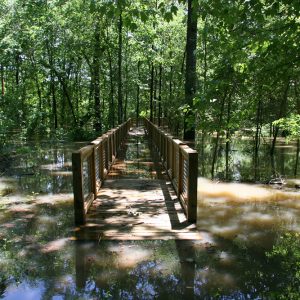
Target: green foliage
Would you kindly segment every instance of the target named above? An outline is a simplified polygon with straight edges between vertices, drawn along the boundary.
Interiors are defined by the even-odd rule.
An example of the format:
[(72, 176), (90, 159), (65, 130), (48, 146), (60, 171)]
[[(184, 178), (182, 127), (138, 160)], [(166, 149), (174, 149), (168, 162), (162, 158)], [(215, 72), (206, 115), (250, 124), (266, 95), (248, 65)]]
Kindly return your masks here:
[[(122, 39), (123, 43), (121, 74), (122, 82), (124, 118), (135, 115), (137, 104), (137, 91), (139, 86), (139, 109), (149, 117), (150, 113), (151, 67), (154, 72), (153, 92), (154, 96), (154, 115), (158, 115), (159, 70), (162, 66), (161, 114), (171, 119), (178, 130), (187, 112), (184, 101), (187, 1), (91, 1), (78, 0), (62, 1), (18, 1), (2, 1), (0, 7), (0, 78), (4, 85), (0, 103), (0, 133), (6, 133), (17, 128), (26, 129), (27, 137), (44, 136), (60, 131), (74, 138), (84, 137), (84, 130), (90, 131), (92, 125), (100, 121), (103, 131), (116, 125), (118, 90), (118, 27), (120, 14), (123, 21)], [(188, 110), (188, 114), (197, 114), (197, 129), (210, 133), (233, 132), (240, 128), (262, 126), (280, 119), (276, 124), (283, 129), (289, 127), (290, 138), (298, 137), (299, 129), (297, 125), (298, 119), (288, 113), (298, 108), (300, 70), (299, 65), (300, 42), (299, 31), (299, 0), (278, 2), (260, 1), (235, 2), (225, 1), (193, 1), (198, 18), (197, 59), (197, 88), (195, 101)], [(95, 95), (98, 86), (100, 90), (100, 115), (95, 115)], [(257, 118), (258, 102), (260, 106), (261, 117)], [(0, 142), (5, 143), (5, 138)]]
[(290, 232), (280, 236), (277, 242), (273, 247), (271, 251), (266, 253), (267, 256), (272, 264), (278, 264), (279, 270), (283, 274), (282, 283), (283, 290), (278, 294), (276, 295), (276, 299), (299, 299), (300, 295), (300, 237), (299, 233), (294, 233)]
[(278, 126), (283, 130), (287, 132), (288, 132), (287, 139), (299, 138), (300, 136), (300, 114), (292, 114), (285, 118), (281, 118), (277, 120), (273, 121), (273, 125), (276, 126)]

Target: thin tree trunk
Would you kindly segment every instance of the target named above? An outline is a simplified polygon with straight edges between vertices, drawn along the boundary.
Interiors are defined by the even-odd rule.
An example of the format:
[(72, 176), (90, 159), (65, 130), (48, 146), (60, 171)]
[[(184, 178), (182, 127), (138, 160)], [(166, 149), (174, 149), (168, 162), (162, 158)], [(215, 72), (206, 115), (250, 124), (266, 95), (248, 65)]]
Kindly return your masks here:
[(140, 86), (139, 82), (140, 78), (140, 68), (141, 62), (139, 59), (137, 67), (137, 74), (138, 78), (137, 83), (137, 91), (136, 108), (136, 126), (138, 126), (139, 113), (140, 107)]
[(262, 86), (259, 86), (258, 90), (258, 94), (256, 112), (256, 125), (254, 153), (254, 178), (256, 182), (259, 179), (258, 172), (259, 152), (260, 142), (261, 133), (262, 115)]
[(230, 140), (231, 136), (230, 129), (231, 109), (231, 97), (228, 98), (227, 109), (227, 120), (226, 137), (226, 179), (228, 182), (229, 178), (229, 162), (230, 156), (229, 158), (230, 148)]
[(123, 26), (122, 11), (121, 11), (119, 16), (118, 29), (118, 123), (121, 124), (123, 120), (123, 103), (122, 84), (122, 49), (123, 45), (122, 32)]
[[(77, 120), (74, 110), (71, 98), (69, 94), (67, 84), (66, 85), (65, 81), (55, 69), (54, 70), (54, 71), (60, 82), (62, 86), (63, 90), (63, 98), (66, 98), (68, 102), (70, 108), (74, 123), (77, 126), (78, 123)], [(64, 105), (64, 101), (63, 99), (63, 103)]]
[(162, 64), (160, 64), (159, 71), (159, 87), (158, 104), (158, 126), (161, 126), (162, 108), (162, 102), (161, 104), (162, 98), (162, 75), (163, 71)]
[(98, 20), (95, 27), (94, 38), (94, 51), (93, 62), (94, 84), (94, 128), (96, 132), (101, 132), (102, 127), (101, 120), (101, 109), (100, 88), (100, 37), (100, 28)]
[(297, 143), (296, 158), (294, 172), (295, 177), (297, 176), (298, 170), (299, 161), (300, 149), (300, 139), (297, 139)]
[(57, 109), (57, 105), (55, 89), (55, 85), (53, 72), (51, 70), (50, 81), (50, 89), (52, 97), (52, 112), (54, 119), (54, 129), (56, 130), (58, 127), (58, 122)]
[[(278, 119), (286, 116), (287, 101), (289, 88), (290, 86), (290, 81), (288, 80), (283, 96), (281, 100), (279, 112), (278, 117)], [(279, 126), (275, 126), (274, 135), (270, 152), (270, 153), (273, 157), (275, 150), (276, 142), (279, 130)]]
[(153, 104), (154, 88), (154, 65), (152, 61), (151, 66), (151, 70), (150, 87), (150, 121), (153, 122)]
[[(297, 176), (298, 170), (299, 159), (300, 151), (300, 140), (298, 137), (297, 142), (296, 158), (295, 162), (294, 175)], [(295, 82), (294, 87), (295, 87), (296, 105), (296, 109), (298, 114), (300, 114), (300, 100), (298, 91), (298, 87), (297, 82)]]
[(20, 54), (17, 52), (15, 59), (16, 59), (16, 69), (15, 78), (16, 86), (18, 86), (20, 81)]
[(1, 76), (1, 89), (2, 87), (1, 92), (2, 96), (5, 96), (5, 84), (4, 73), (4, 69), (3, 65), (0, 66), (1, 70), (0, 68)]
[(154, 123), (157, 124), (158, 124), (157, 117), (157, 69), (155, 66), (154, 71), (154, 80), (153, 101), (153, 111)]
[(125, 95), (124, 112), (124, 121), (127, 120), (127, 115), (128, 99), (128, 70), (127, 53), (127, 43), (126, 45), (126, 50), (125, 54), (126, 52), (125, 61)]
[(34, 69), (34, 78), (36, 85), (39, 102), (39, 106), (38, 104), (40, 112), (42, 111), (42, 95), (39, 82), (38, 78), (37, 67), (36, 69), (36, 64), (33, 54), (31, 57), (30, 55), (30, 60), (32, 65)]
[(114, 89), (113, 74), (112, 59), (110, 51), (108, 49), (109, 67), (110, 85), (110, 96), (109, 113), (109, 121), (110, 127), (114, 128), (115, 126), (115, 114), (114, 97)]

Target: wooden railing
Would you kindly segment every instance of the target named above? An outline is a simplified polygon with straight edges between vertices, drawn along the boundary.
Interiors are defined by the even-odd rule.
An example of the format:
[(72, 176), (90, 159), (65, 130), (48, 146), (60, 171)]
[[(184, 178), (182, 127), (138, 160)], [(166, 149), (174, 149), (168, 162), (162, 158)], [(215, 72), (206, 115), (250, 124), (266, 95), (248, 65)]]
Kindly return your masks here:
[(197, 214), (197, 188), (198, 166), (198, 155), (197, 151), (192, 149), (188, 146), (178, 139), (174, 139), (172, 136), (155, 125), (147, 119), (145, 119), (145, 127), (150, 140), (158, 153), (161, 160), (165, 168), (174, 188), (187, 216), (188, 222), (195, 222)]
[(73, 188), (74, 198), (75, 222), (76, 225), (85, 224), (85, 217), (88, 210), (93, 201), (97, 196), (97, 194), (103, 182), (113, 163), (119, 149), (122, 143), (126, 137), (131, 125), (130, 119), (116, 128), (110, 130), (86, 146), (72, 153)]

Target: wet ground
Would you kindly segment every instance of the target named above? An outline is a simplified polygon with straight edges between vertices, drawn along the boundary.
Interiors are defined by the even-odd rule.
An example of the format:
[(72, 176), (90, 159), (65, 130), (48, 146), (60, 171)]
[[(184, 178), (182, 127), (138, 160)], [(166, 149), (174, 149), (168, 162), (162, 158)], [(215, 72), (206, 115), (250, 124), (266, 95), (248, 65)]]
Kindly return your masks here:
[[(299, 194), (296, 189), (282, 188), (274, 192), (268, 186), (223, 184), (200, 179), (198, 220), (197, 225), (203, 236), (203, 240), (181, 241), (170, 240), (144, 241), (88, 241), (84, 242), (69, 240), (73, 233), (73, 202), (70, 164), (71, 152), (82, 144), (73, 145), (40, 143), (24, 145), (16, 149), (9, 167), (0, 179), (0, 298), (8, 299), (194, 299), (279, 299), (280, 296), (287, 299), (299, 299), (299, 281), (297, 265), (300, 258), (299, 251)], [(151, 151), (143, 145), (143, 138), (140, 137), (128, 147), (128, 164)], [(135, 166), (137, 173), (132, 172), (132, 177), (153, 178), (155, 171), (151, 166), (140, 164)], [(286, 233), (292, 234), (292, 240)]]

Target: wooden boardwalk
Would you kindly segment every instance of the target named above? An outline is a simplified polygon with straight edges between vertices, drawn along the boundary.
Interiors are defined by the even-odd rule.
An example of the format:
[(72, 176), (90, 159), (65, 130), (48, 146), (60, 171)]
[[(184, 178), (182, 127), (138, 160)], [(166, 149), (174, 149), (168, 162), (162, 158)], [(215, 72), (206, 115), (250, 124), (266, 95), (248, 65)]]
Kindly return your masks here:
[(83, 240), (135, 240), (178, 239), (182, 240), (201, 239), (201, 234), (196, 230), (196, 225), (188, 222), (176, 195), (155, 154), (149, 145), (143, 127), (130, 129), (128, 137), (121, 150), (104, 183), (89, 210), (86, 217), (86, 224), (76, 228), (76, 239)]

